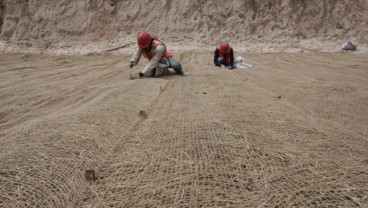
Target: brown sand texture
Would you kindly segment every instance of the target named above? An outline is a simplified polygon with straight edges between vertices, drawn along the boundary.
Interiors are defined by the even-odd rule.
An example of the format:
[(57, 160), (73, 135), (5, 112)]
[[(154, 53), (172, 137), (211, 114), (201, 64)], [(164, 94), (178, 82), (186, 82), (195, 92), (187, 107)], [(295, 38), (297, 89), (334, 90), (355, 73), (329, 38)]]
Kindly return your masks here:
[[(159, 37), (171, 46), (176, 45), (181, 50), (185, 47), (211, 47), (224, 39), (231, 41), (233, 45), (241, 46), (249, 52), (260, 51), (283, 51), (289, 48), (305, 48), (332, 51), (340, 49), (342, 43), (351, 41), (359, 45), (358, 50), (368, 52), (368, 0), (210, 0), (123, 0), (50, 0), (46, 1), (36, 0), (0, 0), (0, 51), (17, 52), (26, 52), (72, 53), (76, 51), (86, 54), (90, 51), (98, 52), (110, 47), (117, 47), (135, 40), (137, 32), (141, 30), (147, 30)], [(6, 47), (2, 46), (1, 40), (6, 42)]]
[[(191, 75), (186, 77), (174, 76), (129, 80), (129, 75), (143, 67), (146, 61), (142, 60), (136, 68), (129, 69), (128, 64), (131, 55), (54, 56), (42, 55), (0, 53), (0, 207), (233, 207), (368, 207), (368, 60), (366, 55), (349, 53), (307, 53), (239, 54), (255, 67), (248, 69), (230, 70), (214, 67), (212, 63), (212, 52), (182, 52), (174, 55)], [(85, 174), (87, 170), (94, 170), (95, 176), (86, 181)]]

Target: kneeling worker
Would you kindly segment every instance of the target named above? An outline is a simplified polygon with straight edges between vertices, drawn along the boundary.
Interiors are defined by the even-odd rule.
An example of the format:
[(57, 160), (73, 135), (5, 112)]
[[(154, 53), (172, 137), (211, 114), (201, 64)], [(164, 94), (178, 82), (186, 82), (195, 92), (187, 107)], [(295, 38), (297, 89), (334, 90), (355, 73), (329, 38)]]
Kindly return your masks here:
[(221, 67), (221, 65), (223, 65), (229, 69), (235, 69), (234, 60), (234, 54), (233, 50), (230, 46), (228, 42), (224, 41), (216, 48), (214, 55), (214, 64), (219, 67)]
[(145, 66), (143, 70), (136, 74), (131, 75), (131, 79), (138, 79), (144, 77), (159, 77), (164, 75), (168, 68), (173, 68), (176, 73), (185, 76), (189, 74), (183, 70), (181, 64), (172, 57), (172, 51), (167, 50), (166, 46), (163, 42), (158, 40), (154, 38), (147, 32), (143, 31), (144, 32), (139, 32), (137, 36), (138, 48), (135, 53), (129, 64), (130, 68), (137, 65), (142, 55), (150, 62)]

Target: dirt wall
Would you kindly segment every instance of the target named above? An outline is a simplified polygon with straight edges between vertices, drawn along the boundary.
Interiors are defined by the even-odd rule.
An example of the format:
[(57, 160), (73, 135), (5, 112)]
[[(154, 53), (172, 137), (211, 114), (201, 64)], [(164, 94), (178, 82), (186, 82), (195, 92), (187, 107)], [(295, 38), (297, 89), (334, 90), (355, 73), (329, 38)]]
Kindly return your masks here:
[(138, 30), (145, 29), (153, 32), (160, 36), (173, 42), (197, 43), (210, 44), (221, 39), (229, 39), (235, 42), (262, 39), (274, 40), (279, 39), (289, 39), (297, 37), (306, 39), (313, 38), (327, 38), (333, 40), (339, 40), (345, 38), (355, 38), (362, 42), (366, 41), (368, 36), (368, 29), (367, 0), (239, 0), (230, 1), (218, 0), (211, 1), (201, 0), (184, 0), (180, 1), (162, 0), (158, 1), (146, 0), (87, 0), (52, 0), (48, 1), (36, 0), (13, 0), (4, 2), (7, 11), (4, 15), (4, 21), (1, 32), (1, 38), (10, 42), (55, 43), (66, 41), (99, 41), (123, 38), (133, 39)]
[(4, 0), (0, 0), (0, 34), (1, 34), (3, 22), (4, 10)]

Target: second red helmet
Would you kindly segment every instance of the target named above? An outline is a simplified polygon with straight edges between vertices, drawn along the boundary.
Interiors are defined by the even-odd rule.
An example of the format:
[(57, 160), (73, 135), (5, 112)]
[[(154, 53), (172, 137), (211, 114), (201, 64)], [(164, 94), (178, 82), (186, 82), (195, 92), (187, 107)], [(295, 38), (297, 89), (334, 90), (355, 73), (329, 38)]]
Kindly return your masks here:
[(220, 44), (220, 47), (219, 48), (220, 52), (225, 53), (230, 53), (230, 47), (228, 42), (224, 41)]

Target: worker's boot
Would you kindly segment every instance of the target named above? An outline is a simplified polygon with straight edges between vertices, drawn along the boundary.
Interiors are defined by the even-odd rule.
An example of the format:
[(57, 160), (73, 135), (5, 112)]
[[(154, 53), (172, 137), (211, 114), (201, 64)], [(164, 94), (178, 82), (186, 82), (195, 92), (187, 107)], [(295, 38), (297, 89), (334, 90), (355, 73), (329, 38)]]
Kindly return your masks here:
[(183, 69), (182, 72), (180, 75), (184, 76), (188, 76), (189, 74), (189, 73), (184, 71)]
[(178, 75), (187, 76), (189, 75), (189, 73), (184, 71), (182, 68), (181, 64), (178, 65), (172, 68), (174, 69), (174, 70)]

